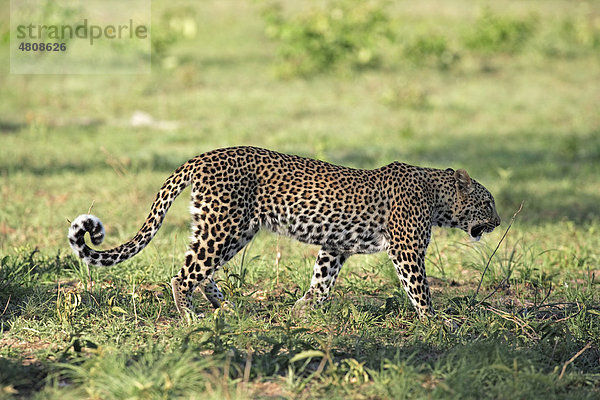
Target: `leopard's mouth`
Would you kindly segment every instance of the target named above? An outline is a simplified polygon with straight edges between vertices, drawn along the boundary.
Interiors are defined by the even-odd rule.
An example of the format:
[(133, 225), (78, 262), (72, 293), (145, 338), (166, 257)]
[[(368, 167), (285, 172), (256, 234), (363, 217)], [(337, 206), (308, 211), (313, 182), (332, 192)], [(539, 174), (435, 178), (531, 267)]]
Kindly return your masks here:
[(493, 231), (493, 227), (490, 228), (487, 224), (479, 224), (472, 227), (471, 227), (470, 231), (470, 235), (474, 240), (478, 241), (482, 238), (481, 237), (484, 232), (491, 232), (492, 229)]
[(479, 224), (481, 225), (476, 225), (471, 228), (470, 235), (474, 238), (480, 238), (483, 233), (484, 232), (486, 227), (484, 224)]
[(474, 240), (478, 241), (480, 240), (483, 233), (488, 233), (492, 232), (497, 225), (498, 224), (496, 224), (492, 222), (488, 222), (490, 223), (479, 224), (474, 226), (470, 228), (470, 235)]

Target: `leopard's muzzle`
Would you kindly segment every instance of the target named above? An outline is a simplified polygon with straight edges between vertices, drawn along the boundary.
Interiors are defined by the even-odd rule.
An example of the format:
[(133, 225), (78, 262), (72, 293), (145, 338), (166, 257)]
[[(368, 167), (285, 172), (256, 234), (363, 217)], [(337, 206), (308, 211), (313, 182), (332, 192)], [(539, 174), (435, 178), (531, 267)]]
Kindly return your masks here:
[(500, 223), (500, 218), (498, 217), (494, 219), (486, 222), (482, 224), (478, 224), (471, 227), (469, 233), (472, 238), (476, 240), (480, 239), (483, 233), (489, 233), (493, 231)]

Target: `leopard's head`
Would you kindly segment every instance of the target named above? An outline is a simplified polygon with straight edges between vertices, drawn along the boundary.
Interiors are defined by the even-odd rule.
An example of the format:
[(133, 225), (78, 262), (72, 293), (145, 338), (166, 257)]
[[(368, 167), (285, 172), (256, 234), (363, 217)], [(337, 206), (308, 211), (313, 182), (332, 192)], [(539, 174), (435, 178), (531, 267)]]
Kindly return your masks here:
[(501, 220), (497, 212), (494, 199), (490, 192), (482, 185), (471, 178), (464, 169), (459, 169), (453, 172), (455, 196), (453, 203), (451, 221), (450, 225), (461, 229), (470, 235), (473, 240), (479, 240), (483, 233), (487, 233), (491, 232), (500, 224)]

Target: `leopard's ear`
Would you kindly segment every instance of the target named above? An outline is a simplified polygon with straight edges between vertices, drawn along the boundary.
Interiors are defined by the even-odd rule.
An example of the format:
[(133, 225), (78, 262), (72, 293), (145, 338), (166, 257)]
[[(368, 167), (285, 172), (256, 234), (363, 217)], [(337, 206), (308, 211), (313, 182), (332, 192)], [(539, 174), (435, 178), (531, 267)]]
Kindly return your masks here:
[(473, 188), (471, 179), (465, 169), (459, 169), (454, 172), (457, 190), (462, 194), (466, 195), (472, 192)]

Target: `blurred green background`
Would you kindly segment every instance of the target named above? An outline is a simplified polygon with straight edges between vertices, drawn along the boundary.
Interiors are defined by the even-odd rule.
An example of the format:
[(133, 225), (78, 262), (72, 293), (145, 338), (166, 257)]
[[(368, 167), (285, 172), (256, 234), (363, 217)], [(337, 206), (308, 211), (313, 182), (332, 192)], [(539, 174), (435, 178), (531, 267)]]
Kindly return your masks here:
[[(539, 313), (524, 323), (507, 314), (458, 314), (469, 326), (454, 336), (417, 323), (409, 314), (388, 314), (388, 305), (403, 298), (385, 254), (351, 258), (339, 278), (340, 312), (326, 315), (306, 331), (291, 332), (284, 313), (307, 285), (316, 249), (273, 235), (261, 235), (249, 247), (246, 262), (251, 264), (243, 281), (224, 274), (228, 297), (268, 288), (266, 303), (275, 307), (273, 321), (259, 320), (267, 313), (262, 302), (249, 295), (242, 299), (241, 318), (228, 320), (229, 328), (216, 324), (215, 345), (203, 343), (217, 356), (208, 360), (222, 367), (224, 354), (235, 348), (234, 366), (243, 371), (245, 346), (260, 348), (261, 339), (246, 333), (249, 325), (273, 339), (284, 325), (297, 348), (286, 342), (282, 349), (324, 349), (318, 330), (331, 323), (338, 341), (331, 348), (347, 357), (329, 376), (346, 370), (355, 381), (340, 379), (340, 397), (356, 382), (364, 383), (360, 362), (367, 362), (372, 379), (381, 379), (371, 398), (398, 398), (405, 385), (421, 395), (500, 398), (521, 388), (521, 399), (542, 391), (528, 380), (527, 371), (562, 394), (574, 387), (595, 387), (581, 399), (598, 391), (598, 308), (596, 275), (600, 272), (600, 2), (559, 0), (489, 1), (369, 1), (347, 0), (319, 1), (251, 0), (152, 1), (152, 74), (143, 75), (18, 75), (9, 73), (9, 1), (3, 0), (0, 21), (0, 276), (7, 278), (0, 294), (3, 327), (11, 326), (0, 353), (18, 360), (0, 372), (19, 370), (22, 356), (45, 360), (40, 368), (23, 372), (27, 383), (54, 370), (54, 360), (82, 355), (71, 348), (73, 337), (117, 347), (124, 359), (100, 362), (137, 362), (139, 341), (118, 338), (139, 330), (162, 343), (145, 354), (153, 360), (167, 354), (167, 363), (194, 363), (196, 359), (162, 350), (189, 340), (187, 327), (177, 327), (177, 316), (163, 311), (173, 309), (166, 283), (179, 268), (187, 242), (189, 221), (186, 199), (175, 202), (163, 227), (148, 249), (124, 265), (87, 272), (71, 257), (66, 240), (68, 221), (91, 208), (107, 226), (106, 246), (116, 245), (131, 237), (144, 220), (158, 188), (175, 168), (194, 155), (222, 146), (255, 145), (359, 168), (375, 168), (397, 160), (422, 166), (464, 168), (494, 194), (503, 225), (475, 246), (460, 232), (436, 229), (426, 264), (436, 290), (433, 298), (440, 310), (455, 307), (452, 291), (473, 291), (489, 256), (522, 201), (525, 205), (484, 279), (484, 291), (508, 281), (494, 306), (510, 311), (513, 304), (537, 304), (549, 286), (550, 301), (589, 308), (575, 318), (556, 316), (561, 322), (551, 333)], [(456, 372), (442, 363), (462, 365), (457, 359), (490, 350), (479, 378), (501, 364), (514, 386), (499, 384), (476, 394), (468, 366)], [(296, 353), (284, 355), (257, 354), (252, 379), (268, 376), (301, 398), (304, 386), (278, 381)], [(558, 369), (588, 341), (594, 346), (571, 367), (582, 381), (557, 381)], [(367, 302), (385, 302), (384, 316), (349, 308), (366, 294)], [(402, 346), (413, 361), (376, 365)], [(87, 382), (71, 388), (74, 399), (90, 384), (84, 368), (68, 382)], [(371, 323), (359, 322), (362, 343), (348, 325), (357, 314)], [(60, 291), (73, 278), (80, 303)], [(87, 278), (103, 283), (104, 290), (85, 291)], [(373, 360), (363, 354), (366, 345), (382, 346)], [(243, 258), (233, 259), (231, 270), (246, 272)], [(15, 378), (0, 383), (23, 390), (27, 385)], [(276, 252), (281, 251), (281, 277), (273, 268)], [(500, 338), (489, 347), (471, 341), (481, 338)], [(458, 343), (467, 344), (465, 352), (445, 352)], [(412, 342), (413, 335), (433, 347), (426, 349)], [(505, 346), (526, 351), (509, 357)], [(53, 382), (58, 398), (60, 378)], [(154, 298), (154, 289), (166, 294)]]

